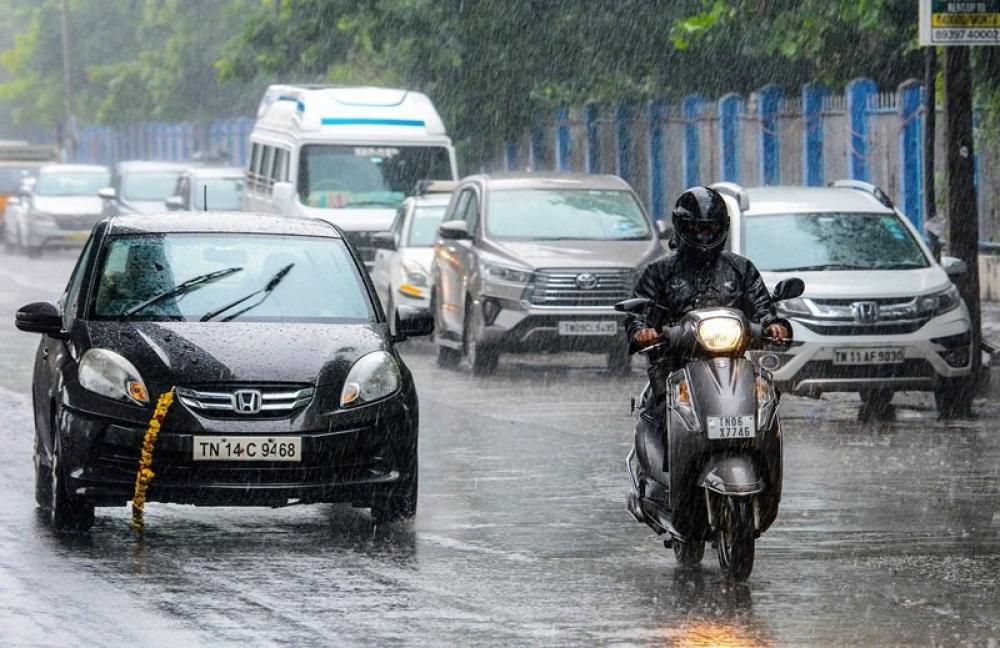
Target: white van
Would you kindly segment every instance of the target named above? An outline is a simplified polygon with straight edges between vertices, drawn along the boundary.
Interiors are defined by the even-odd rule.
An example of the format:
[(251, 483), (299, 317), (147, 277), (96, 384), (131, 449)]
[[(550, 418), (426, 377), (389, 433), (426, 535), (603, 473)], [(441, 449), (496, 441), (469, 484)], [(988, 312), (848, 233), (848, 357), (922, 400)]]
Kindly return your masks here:
[(282, 213), (326, 220), (342, 228), (371, 270), (375, 253), (371, 240), (376, 233), (388, 230), (406, 194), (413, 190), (420, 179), (453, 180), (458, 178), (454, 149), (439, 115), (425, 94), (404, 90), (369, 87), (343, 87), (270, 85), (258, 109), (256, 125), (250, 137), (251, 145), (243, 207), (246, 211)]

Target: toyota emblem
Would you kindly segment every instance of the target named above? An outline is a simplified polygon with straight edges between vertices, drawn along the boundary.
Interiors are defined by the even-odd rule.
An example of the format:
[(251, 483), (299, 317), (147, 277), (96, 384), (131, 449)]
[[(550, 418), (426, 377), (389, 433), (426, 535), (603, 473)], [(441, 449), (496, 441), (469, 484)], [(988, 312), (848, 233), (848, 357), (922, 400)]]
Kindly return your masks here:
[(262, 402), (262, 395), (260, 391), (254, 390), (240, 390), (233, 393), (233, 408), (236, 413), (248, 415), (258, 414), (261, 410)]
[(598, 279), (596, 275), (592, 273), (581, 273), (575, 277), (575, 282), (579, 288), (587, 290), (595, 288), (598, 283)]

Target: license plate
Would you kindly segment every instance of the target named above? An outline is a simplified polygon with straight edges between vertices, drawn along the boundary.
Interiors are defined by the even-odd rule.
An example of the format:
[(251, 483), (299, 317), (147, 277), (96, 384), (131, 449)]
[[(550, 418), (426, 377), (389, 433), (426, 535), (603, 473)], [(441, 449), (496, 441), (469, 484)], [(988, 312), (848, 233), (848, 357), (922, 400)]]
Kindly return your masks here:
[(618, 334), (618, 323), (614, 321), (561, 321), (558, 325), (558, 330), (560, 335), (569, 336), (612, 336)]
[(753, 414), (746, 416), (736, 416), (706, 417), (708, 439), (731, 439), (754, 438), (756, 434), (756, 418)]
[(834, 350), (833, 359), (833, 364), (840, 366), (875, 365), (886, 365), (903, 363), (905, 359), (904, 350), (899, 348), (845, 348)]
[(275, 437), (253, 436), (225, 437), (215, 436), (194, 436), (192, 460), (199, 461), (268, 461), (301, 462), (301, 437)]

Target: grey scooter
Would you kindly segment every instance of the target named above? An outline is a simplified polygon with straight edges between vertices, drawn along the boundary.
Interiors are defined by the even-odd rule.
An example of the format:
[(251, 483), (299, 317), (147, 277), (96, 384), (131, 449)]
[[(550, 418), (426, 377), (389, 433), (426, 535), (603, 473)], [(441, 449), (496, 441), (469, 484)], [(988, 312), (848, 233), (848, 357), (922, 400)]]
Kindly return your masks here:
[[(770, 373), (743, 357), (747, 350), (782, 344), (765, 338), (759, 325), (751, 324), (741, 311), (729, 307), (692, 310), (676, 325), (661, 330), (661, 341), (645, 350), (654, 363), (668, 351), (685, 365), (666, 378), (666, 414), (661, 417), (666, 429), (658, 430), (640, 420), (636, 427), (636, 442), (626, 461), (630, 487), (627, 506), (634, 517), (660, 534), (668, 534), (665, 545), (673, 547), (678, 562), (690, 566), (701, 562), (707, 539), (717, 546), (720, 567), (729, 579), (746, 580), (752, 571), (756, 538), (769, 528), (777, 514), (782, 484), (782, 447), (778, 400)], [(794, 299), (804, 293), (804, 283), (797, 278), (779, 282), (774, 291), (774, 300)], [(616, 304), (616, 310), (638, 314), (656, 306), (650, 300), (638, 298)], [(642, 399), (654, 398), (652, 386), (647, 385)]]

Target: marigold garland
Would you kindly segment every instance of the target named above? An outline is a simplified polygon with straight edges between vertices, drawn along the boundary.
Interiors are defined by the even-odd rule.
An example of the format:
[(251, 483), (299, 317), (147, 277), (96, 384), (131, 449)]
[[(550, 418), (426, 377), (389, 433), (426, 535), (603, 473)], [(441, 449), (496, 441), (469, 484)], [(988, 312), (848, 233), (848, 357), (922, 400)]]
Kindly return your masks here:
[(155, 446), (163, 421), (174, 399), (174, 389), (172, 388), (159, 396), (153, 415), (148, 424), (145, 434), (140, 456), (139, 466), (137, 472), (132, 507), (132, 527), (141, 533), (144, 528), (144, 506), (146, 502), (146, 495), (149, 484), (155, 475), (151, 468)]

